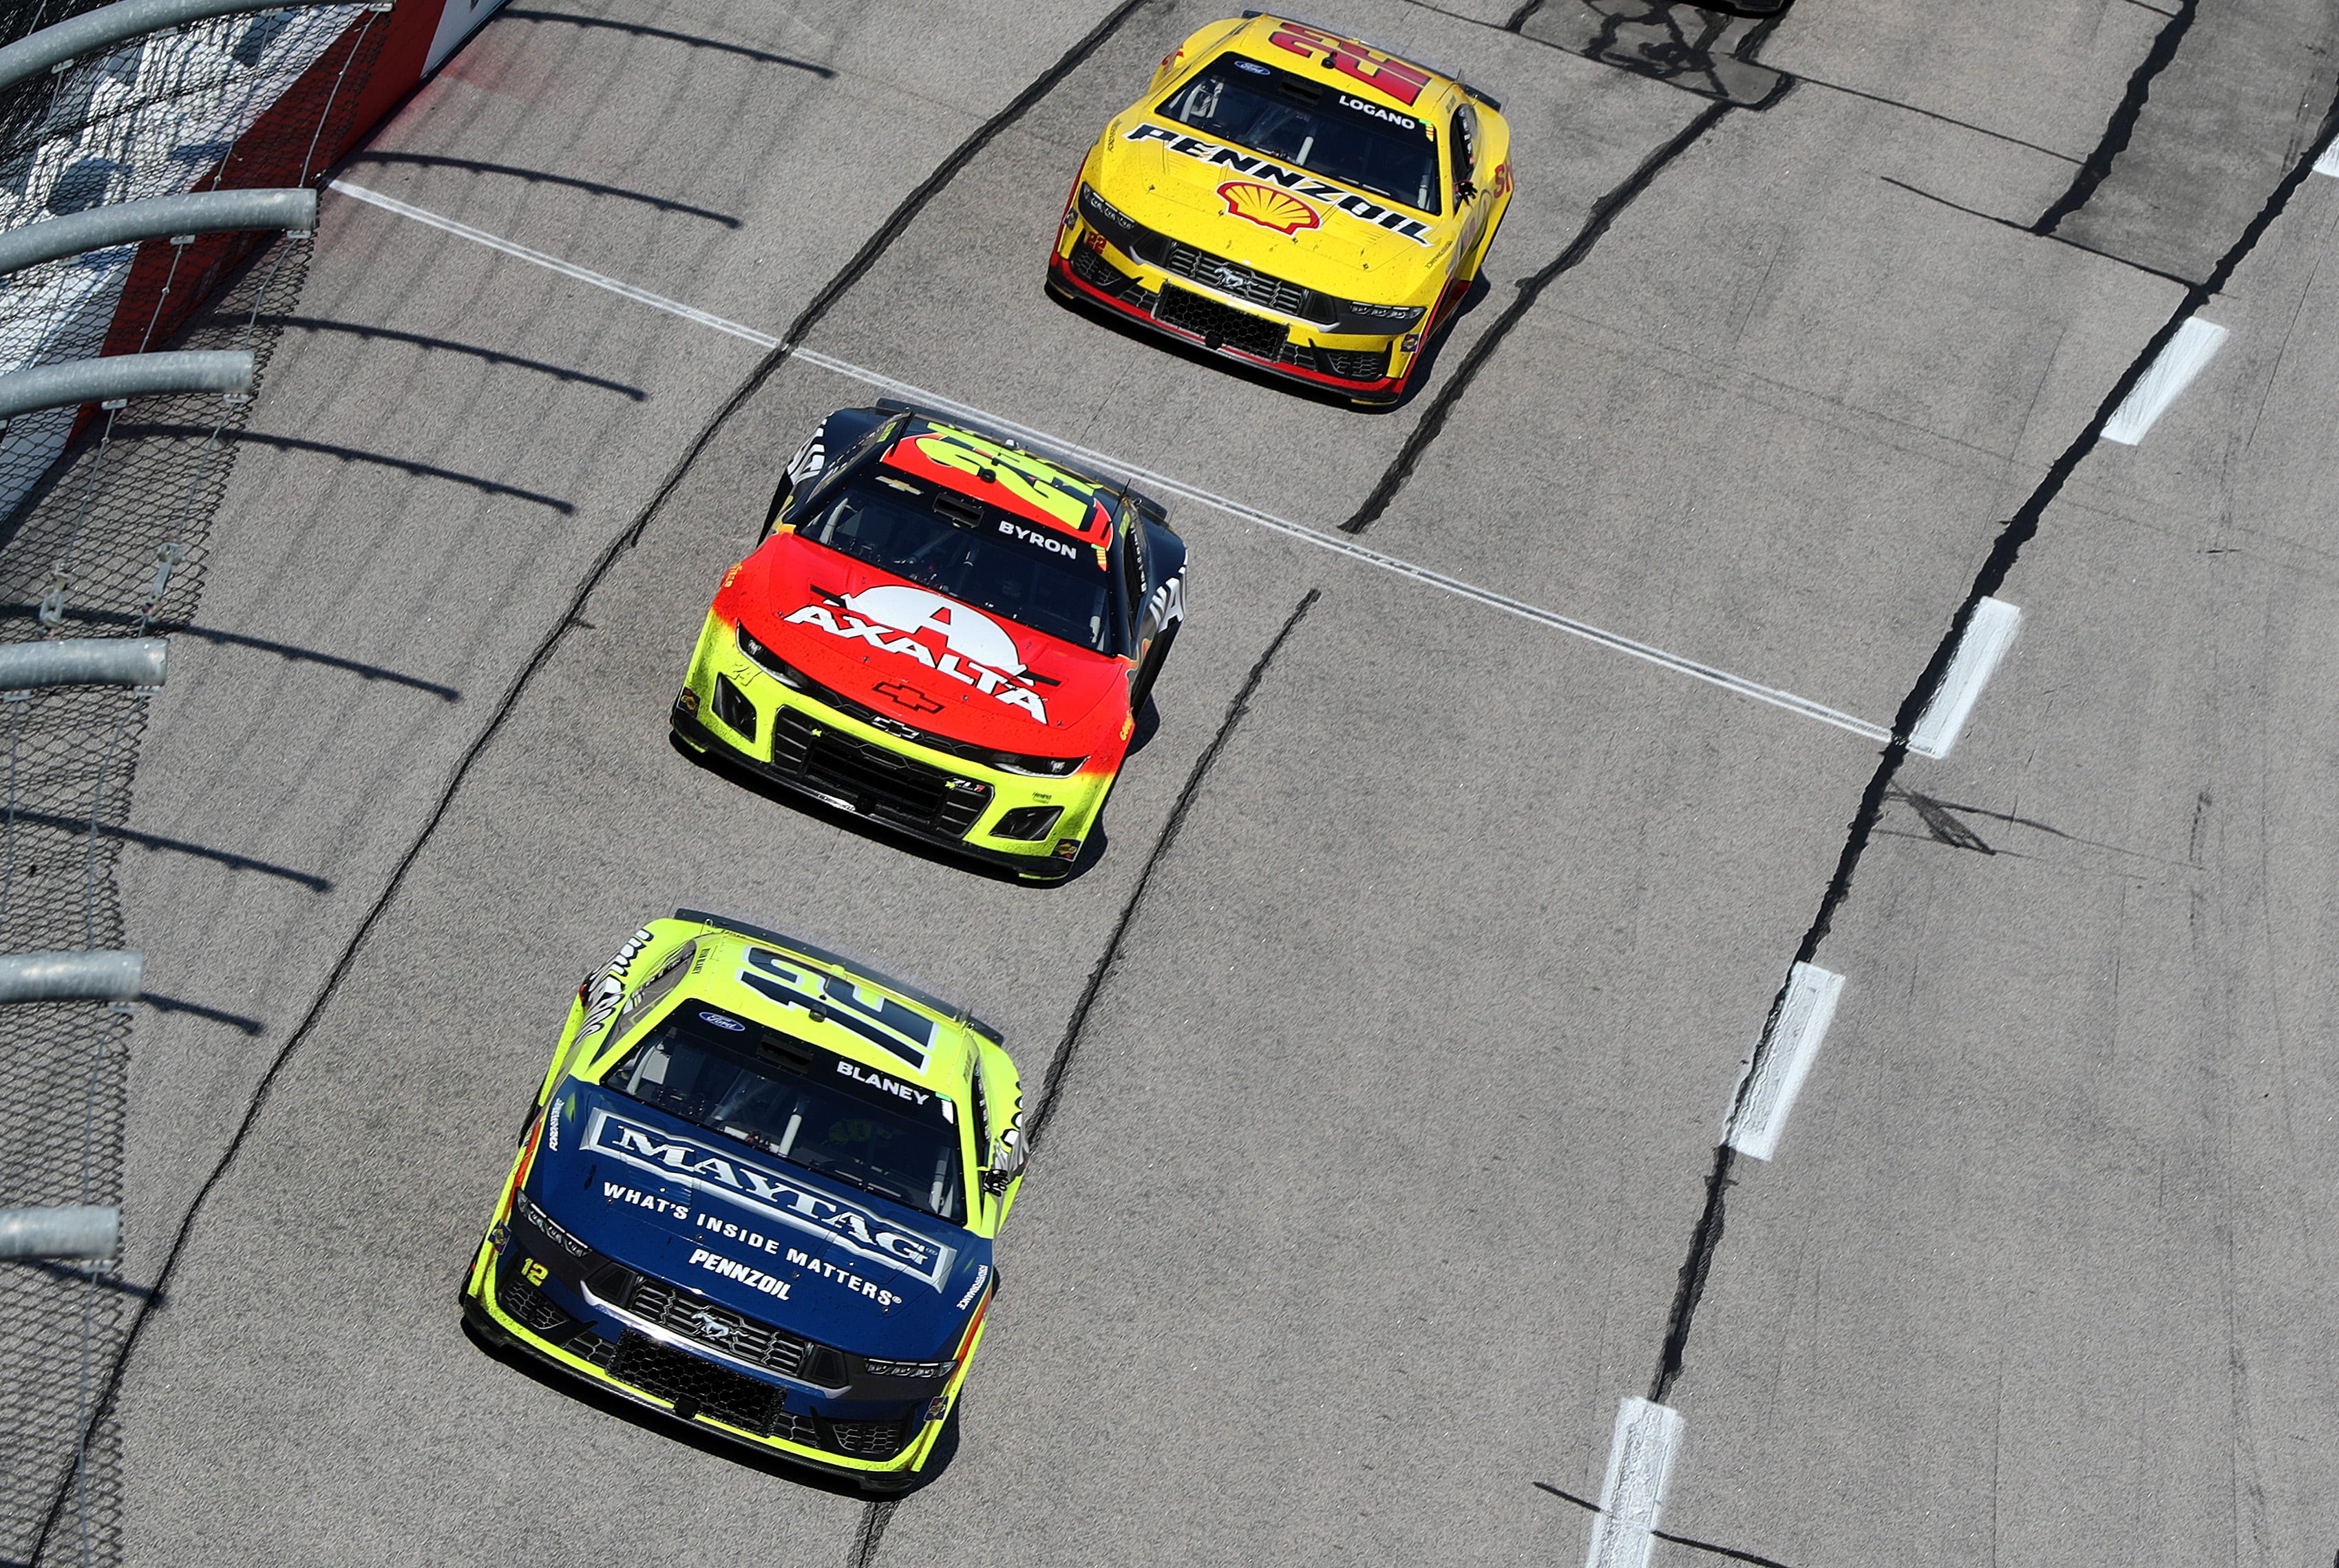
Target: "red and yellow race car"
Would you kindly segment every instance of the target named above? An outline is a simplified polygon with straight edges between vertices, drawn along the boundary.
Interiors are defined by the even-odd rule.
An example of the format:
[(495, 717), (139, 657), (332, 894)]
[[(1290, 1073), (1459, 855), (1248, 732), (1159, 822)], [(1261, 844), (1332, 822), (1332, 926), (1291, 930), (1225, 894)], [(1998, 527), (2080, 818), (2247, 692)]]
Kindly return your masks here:
[(670, 718), (677, 741), (825, 803), (1035, 881), (1059, 880), (1074, 868), (1116, 779), (1141, 711), (1183, 618), (1187, 548), (1151, 498), (1012, 437), (893, 402), (832, 413), (792, 459), (774, 498), (762, 544), (723, 577)]
[(1200, 28), (1162, 62), (1145, 97), (1109, 123), (1075, 180), (1049, 268), (1051, 291), (1258, 368), (1372, 405), (1402, 398), (1426, 348), (1473, 283), (1513, 194), (1509, 130), (1495, 100), (1448, 74), (1298, 22), (1256, 15)]

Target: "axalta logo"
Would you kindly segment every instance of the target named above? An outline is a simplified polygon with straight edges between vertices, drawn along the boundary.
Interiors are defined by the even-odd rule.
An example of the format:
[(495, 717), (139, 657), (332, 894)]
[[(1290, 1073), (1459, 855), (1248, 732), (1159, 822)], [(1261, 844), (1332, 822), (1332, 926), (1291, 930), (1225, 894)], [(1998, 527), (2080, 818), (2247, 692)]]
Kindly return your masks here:
[(1426, 248), (1431, 244), (1430, 225), (1342, 187), (1277, 163), (1273, 160), (1240, 152), (1145, 122), (1125, 134), (1126, 141), (1158, 140), (1179, 153), (1210, 165), (1228, 168), (1258, 182), (1268, 182), (1298, 196), (1323, 202), (1356, 219), (1402, 236)]
[(743, 1160), (735, 1149), (716, 1147), (646, 1126), (603, 1109), (595, 1113), (584, 1147), (726, 1199), (783, 1224), (824, 1238), (857, 1256), (917, 1278), (939, 1291), (949, 1273), (956, 1250), (898, 1226), (877, 1214), (813, 1190), (792, 1179)]
[[(1004, 627), (985, 615), (927, 589), (886, 584), (844, 598), (842, 615), (824, 603), (807, 604), (785, 617), (787, 624), (813, 626), (841, 638), (863, 640), (873, 647), (915, 659), (941, 675), (970, 685), (1044, 724), (1048, 722), (1044, 702), (1037, 692), (1012, 678), (1025, 672), (1013, 639)], [(947, 651), (937, 655), (923, 638), (938, 633)]]

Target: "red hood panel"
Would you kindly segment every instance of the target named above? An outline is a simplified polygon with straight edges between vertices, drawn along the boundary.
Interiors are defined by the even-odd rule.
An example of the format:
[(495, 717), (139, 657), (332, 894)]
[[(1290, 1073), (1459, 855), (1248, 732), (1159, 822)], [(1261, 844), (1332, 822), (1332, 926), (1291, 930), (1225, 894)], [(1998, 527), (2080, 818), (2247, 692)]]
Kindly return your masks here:
[(1061, 642), (794, 536), (781, 533), (752, 555), (725, 595), (754, 636), (818, 682), (901, 721), (971, 744), (1025, 754), (1063, 755), (1094, 752), (1117, 740), (1127, 715), (1127, 667), (1119, 660)]

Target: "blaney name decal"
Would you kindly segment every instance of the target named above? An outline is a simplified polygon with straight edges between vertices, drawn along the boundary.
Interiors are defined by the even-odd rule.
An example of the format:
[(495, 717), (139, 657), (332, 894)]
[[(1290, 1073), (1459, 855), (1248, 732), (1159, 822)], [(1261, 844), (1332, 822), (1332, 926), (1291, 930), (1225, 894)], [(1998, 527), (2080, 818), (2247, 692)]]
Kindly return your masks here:
[(735, 1147), (717, 1147), (638, 1123), (606, 1109), (596, 1109), (584, 1147), (724, 1198), (789, 1227), (824, 1238), (859, 1257), (912, 1277), (940, 1291), (950, 1271), (956, 1250), (905, 1228), (878, 1214), (810, 1189), (789, 1178), (741, 1159)]
[(1125, 135), (1126, 141), (1159, 140), (1178, 153), (1210, 165), (1227, 167), (1258, 181), (1268, 181), (1300, 196), (1322, 202), (1362, 222), (1400, 235), (1426, 247), (1432, 245), (1429, 224), (1377, 202), (1360, 194), (1255, 154), (1247, 153), (1145, 122)]

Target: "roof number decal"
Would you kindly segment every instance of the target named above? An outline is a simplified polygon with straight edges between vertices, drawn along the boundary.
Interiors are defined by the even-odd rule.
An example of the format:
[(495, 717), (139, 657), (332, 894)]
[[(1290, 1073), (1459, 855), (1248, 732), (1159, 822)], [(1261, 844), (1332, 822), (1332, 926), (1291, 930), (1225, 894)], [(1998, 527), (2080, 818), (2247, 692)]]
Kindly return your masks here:
[(1429, 84), (1430, 75), (1416, 67), (1379, 54), (1359, 42), (1338, 37), (1296, 23), (1285, 23), (1269, 37), (1269, 44), (1310, 59), (1323, 51), (1323, 64), (1384, 93), (1409, 106), (1416, 104), (1422, 89)]
[(827, 1018), (922, 1072), (930, 1060), (935, 1028), (932, 1021), (902, 1003), (879, 992), (868, 994), (850, 981), (802, 968), (767, 949), (748, 946), (738, 981), (771, 1001)]

